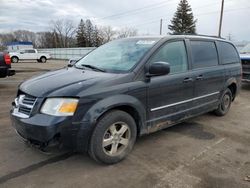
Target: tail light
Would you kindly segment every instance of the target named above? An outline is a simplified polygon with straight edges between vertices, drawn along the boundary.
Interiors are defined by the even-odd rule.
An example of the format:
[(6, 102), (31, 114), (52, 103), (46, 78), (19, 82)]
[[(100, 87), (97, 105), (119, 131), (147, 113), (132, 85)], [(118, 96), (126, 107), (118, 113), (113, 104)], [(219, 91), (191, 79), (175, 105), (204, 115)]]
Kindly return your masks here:
[(12, 64), (11, 63), (11, 59), (9, 54), (5, 54), (4, 57), (5, 63), (8, 65)]

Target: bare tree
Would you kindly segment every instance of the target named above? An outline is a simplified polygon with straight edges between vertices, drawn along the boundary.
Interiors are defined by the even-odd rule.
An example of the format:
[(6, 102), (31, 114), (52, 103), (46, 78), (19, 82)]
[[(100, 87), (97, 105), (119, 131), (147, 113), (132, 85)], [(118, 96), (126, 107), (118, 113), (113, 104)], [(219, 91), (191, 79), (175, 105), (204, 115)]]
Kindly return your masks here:
[(54, 32), (38, 32), (37, 35), (37, 40), (36, 45), (40, 48), (56, 48), (57, 46), (57, 44), (58, 38), (56, 37)]
[(103, 42), (106, 43), (114, 39), (115, 36), (117, 32), (110, 26), (104, 26), (100, 28), (100, 32), (103, 38)]
[(5, 43), (12, 42), (17, 41), (17, 40), (13, 34), (14, 33), (2, 33), (4, 34), (0, 34), (0, 41), (2, 45), (7, 44)]
[(65, 20), (61, 19), (59, 20), (51, 21), (51, 27), (53, 32), (58, 34), (59, 42), (58, 48), (59, 47), (69, 47), (71, 46), (70, 41), (71, 43), (72, 39), (76, 32), (76, 29), (74, 25), (72, 20)]
[(137, 35), (137, 30), (133, 28), (129, 28), (125, 27), (126, 28), (122, 28), (122, 29), (118, 31), (118, 35), (117, 38), (125, 38), (135, 36)]

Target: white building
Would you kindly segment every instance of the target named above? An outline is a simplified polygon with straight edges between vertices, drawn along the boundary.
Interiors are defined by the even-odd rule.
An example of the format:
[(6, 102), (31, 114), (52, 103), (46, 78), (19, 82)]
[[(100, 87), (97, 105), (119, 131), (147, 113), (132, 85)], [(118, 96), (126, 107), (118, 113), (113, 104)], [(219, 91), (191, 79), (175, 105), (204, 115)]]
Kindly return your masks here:
[(7, 47), (7, 51), (12, 52), (12, 51), (16, 51), (24, 49), (33, 49), (33, 45), (32, 42), (11, 42), (6, 44)]

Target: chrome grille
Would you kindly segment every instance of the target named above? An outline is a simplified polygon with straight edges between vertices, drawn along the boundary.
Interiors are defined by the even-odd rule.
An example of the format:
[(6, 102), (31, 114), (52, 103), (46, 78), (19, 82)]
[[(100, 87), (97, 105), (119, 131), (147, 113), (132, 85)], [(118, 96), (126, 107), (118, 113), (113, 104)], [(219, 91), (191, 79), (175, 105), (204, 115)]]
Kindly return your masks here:
[(36, 100), (36, 98), (34, 97), (29, 96), (25, 95), (25, 97), (24, 97), (22, 102), (24, 103), (22, 104), (32, 105), (33, 106)]
[(37, 99), (38, 98), (25, 94), (20, 94), (15, 100), (15, 105), (13, 111), (13, 115), (15, 115), (22, 118), (29, 118), (30, 116)]

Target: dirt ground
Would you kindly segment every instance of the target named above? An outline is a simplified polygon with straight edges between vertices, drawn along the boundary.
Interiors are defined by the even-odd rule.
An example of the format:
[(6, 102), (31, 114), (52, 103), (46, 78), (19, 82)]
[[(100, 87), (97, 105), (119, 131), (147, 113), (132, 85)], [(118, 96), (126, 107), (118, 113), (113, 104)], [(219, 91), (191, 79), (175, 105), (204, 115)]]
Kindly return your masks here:
[(12, 127), (9, 118), (9, 111), (16, 94), (17, 86), (24, 80), (48, 70), (57, 69), (66, 65), (67, 61), (50, 61), (44, 64), (34, 62), (13, 64), (13, 68), (18, 71), (15, 76), (0, 80), (0, 187), (25, 187), (29, 188), (46, 187), (98, 187), (102, 188), (107, 187), (132, 187), (136, 188), (157, 187), (166, 187), (181, 188), (186, 187), (219, 188), (223, 187), (230, 188), (234, 187), (241, 188), (250, 187), (250, 181), (247, 181), (247, 176), (250, 176), (250, 84), (243, 84), (241, 92), (233, 104), (229, 113), (224, 117), (217, 117), (212, 114), (206, 114), (183, 123), (147, 136), (138, 139), (132, 152), (127, 159), (116, 165), (108, 166), (97, 164), (86, 155), (77, 154), (62, 150), (55, 149), (50, 153), (42, 153), (35, 149), (23, 143)]

